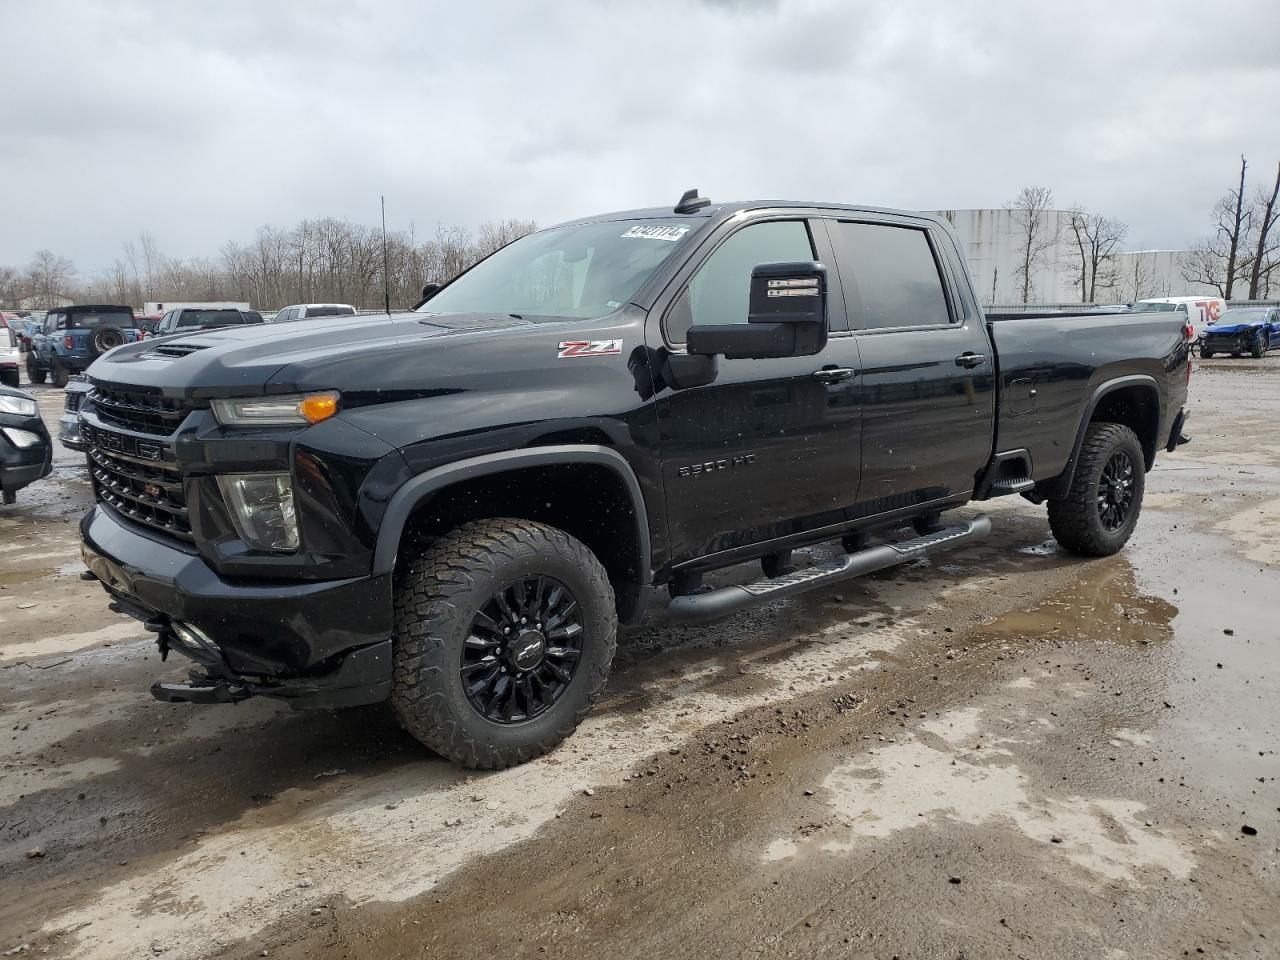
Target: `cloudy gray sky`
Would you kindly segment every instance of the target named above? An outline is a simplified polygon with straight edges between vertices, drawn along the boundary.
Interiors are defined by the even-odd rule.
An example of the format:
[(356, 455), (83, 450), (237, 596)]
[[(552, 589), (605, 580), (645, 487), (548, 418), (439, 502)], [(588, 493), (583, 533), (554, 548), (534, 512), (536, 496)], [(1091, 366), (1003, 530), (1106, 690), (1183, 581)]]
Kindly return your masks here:
[(170, 256), (214, 255), (226, 239), (249, 239), (257, 226), (329, 215), (376, 223), (378, 194), (386, 193), (390, 227), (472, 224), (509, 215), (548, 223), (589, 212), (671, 202), (690, 185), (717, 199), (812, 198), (920, 208), (1000, 206), (1027, 183), (1050, 185), (1061, 207), (1079, 202), (1130, 223), (1130, 246), (1182, 246), (1206, 232), (1209, 209), (1231, 181), (1239, 153), (1247, 153), (1260, 183), (1280, 160), (1279, 4), (1275, 0), (1026, 2), (1022, 0), (670, 2), (666, 0), (429, 3), (418, 0), (222, 0), (218, 4), (152, 0), (0, 0), (0, 137), (0, 264), (24, 264), (39, 247), (68, 255), (86, 274), (109, 264), (127, 236), (150, 230)]

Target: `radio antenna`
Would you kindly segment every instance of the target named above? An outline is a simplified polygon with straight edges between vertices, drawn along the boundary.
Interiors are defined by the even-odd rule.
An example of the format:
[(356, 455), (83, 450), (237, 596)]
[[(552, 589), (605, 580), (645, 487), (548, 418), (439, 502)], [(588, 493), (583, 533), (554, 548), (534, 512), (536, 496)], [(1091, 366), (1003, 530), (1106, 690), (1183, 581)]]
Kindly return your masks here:
[(382, 236), (384, 288), (384, 309), (388, 316), (390, 315), (390, 286), (388, 262), (388, 252), (385, 210), (385, 195), (381, 195)]

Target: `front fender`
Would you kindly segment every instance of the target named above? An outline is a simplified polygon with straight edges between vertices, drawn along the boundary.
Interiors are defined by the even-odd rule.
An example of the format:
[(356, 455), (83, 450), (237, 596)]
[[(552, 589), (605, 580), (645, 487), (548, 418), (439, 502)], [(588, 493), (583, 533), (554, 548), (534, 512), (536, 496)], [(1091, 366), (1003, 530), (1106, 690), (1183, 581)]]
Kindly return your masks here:
[(651, 568), (651, 552), (648, 517), (639, 482), (626, 459), (614, 449), (598, 445), (575, 444), (534, 447), (491, 453), (442, 465), (419, 474), (408, 481), (393, 495), (382, 518), (374, 554), (373, 572), (377, 574), (393, 572), (404, 528), (415, 509), (439, 492), (454, 484), (476, 478), (525, 468), (564, 464), (590, 464), (604, 467), (614, 472), (623, 483), (631, 500), (639, 550), (639, 569), (644, 577)]

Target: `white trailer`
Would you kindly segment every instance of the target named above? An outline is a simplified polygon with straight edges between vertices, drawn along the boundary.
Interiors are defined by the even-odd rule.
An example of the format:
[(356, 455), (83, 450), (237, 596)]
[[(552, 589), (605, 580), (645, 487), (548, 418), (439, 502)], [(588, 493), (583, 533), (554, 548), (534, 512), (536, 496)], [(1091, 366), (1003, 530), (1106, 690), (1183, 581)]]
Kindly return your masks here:
[(144, 302), (142, 313), (145, 316), (159, 316), (173, 309), (182, 308), (230, 309), (246, 311), (251, 309), (250, 302), (214, 301), (196, 301), (192, 302), (176, 301), (164, 301), (160, 302)]

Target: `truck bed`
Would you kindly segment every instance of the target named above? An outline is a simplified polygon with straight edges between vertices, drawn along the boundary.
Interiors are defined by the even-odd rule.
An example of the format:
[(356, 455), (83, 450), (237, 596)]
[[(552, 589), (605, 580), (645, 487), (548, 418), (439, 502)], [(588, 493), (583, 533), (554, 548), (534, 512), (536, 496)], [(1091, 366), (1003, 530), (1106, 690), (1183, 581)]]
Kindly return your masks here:
[(1101, 399), (1100, 388), (1141, 390), (1149, 397), (1153, 385), (1159, 398), (1158, 409), (1147, 412), (1157, 421), (1156, 436), (1163, 442), (1186, 398), (1186, 378), (1179, 367), (1185, 367), (1188, 355), (1183, 322), (1168, 313), (997, 314), (987, 316), (989, 334), (995, 352), (999, 391), (995, 450), (1000, 451), (1027, 450), (1030, 455), (1032, 480), (1047, 481), (1060, 475), (1076, 453), (1072, 441), (1088, 418), (1087, 413)]

